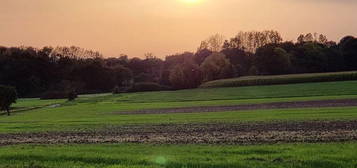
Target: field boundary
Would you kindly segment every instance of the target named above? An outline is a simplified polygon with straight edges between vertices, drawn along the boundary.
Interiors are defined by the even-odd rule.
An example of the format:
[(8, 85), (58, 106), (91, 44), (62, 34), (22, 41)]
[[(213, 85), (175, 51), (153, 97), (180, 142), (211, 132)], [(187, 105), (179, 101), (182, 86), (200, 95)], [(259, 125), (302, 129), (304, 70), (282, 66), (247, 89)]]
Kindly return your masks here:
[(280, 75), (258, 76), (249, 76), (237, 78), (226, 79), (211, 81), (202, 84), (199, 88), (206, 88), (229, 87), (234, 87), (253, 86), (268, 85), (289, 84), (308, 83), (325, 82), (346, 81), (357, 80), (357, 71), (350, 71), (346, 72), (340, 72), (318, 73), (295, 74), (284, 75)]
[(141, 110), (133, 111), (115, 112), (115, 114), (123, 114), (127, 115), (138, 114), (159, 114), (182, 113), (193, 113), (216, 112), (239, 111), (257, 110), (278, 109), (304, 108), (311, 108), (334, 107), (350, 107), (357, 106), (357, 99), (338, 99), (336, 100), (328, 100), (306, 101), (302, 101), (280, 102), (267, 103), (251, 104), (232, 105), (226, 106), (209, 106), (187, 107), (177, 108), (155, 109)]
[(232, 124), (223, 123), (209, 124), (179, 124), (145, 125), (137, 125), (112, 127), (97, 131), (77, 132), (58, 132), (36, 133), (0, 134), (0, 146), (23, 144), (90, 144), (113, 143), (138, 143), (161, 144), (248, 144), (246, 145), (255, 144), (294, 143), (301, 142), (317, 143), (318, 142), (344, 142), (357, 140), (357, 121), (312, 121), (308, 122), (283, 122), (263, 123), (265, 122)]

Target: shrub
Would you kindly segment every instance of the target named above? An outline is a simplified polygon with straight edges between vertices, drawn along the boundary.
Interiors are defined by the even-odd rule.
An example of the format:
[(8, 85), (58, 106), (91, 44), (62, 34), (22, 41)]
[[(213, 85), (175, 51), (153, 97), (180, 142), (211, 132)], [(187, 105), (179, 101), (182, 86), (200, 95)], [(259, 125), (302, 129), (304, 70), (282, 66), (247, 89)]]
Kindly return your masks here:
[(321, 82), (344, 81), (353, 80), (357, 80), (357, 71), (350, 72), (346, 72), (326, 73), (321, 73), (299, 74), (290, 75), (256, 76), (250, 76), (246, 77), (236, 78), (221, 80), (212, 81), (205, 83), (200, 86), (202, 88), (228, 87), (236, 87), (249, 86), (264, 85), (287, 84), (302, 83)]
[(112, 93), (115, 94), (119, 94), (120, 93), (120, 89), (118, 85), (117, 85), (113, 88)]
[(259, 74), (259, 72), (256, 66), (252, 66), (249, 70), (248, 74), (249, 72), (249, 75), (253, 75), (254, 76)]
[(67, 94), (68, 96), (67, 95), (68, 101), (74, 101), (78, 96), (76, 92), (77, 91), (72, 90), (74, 91), (67, 92), (69, 93)]
[(68, 98), (68, 92), (60, 91), (50, 91), (46, 92), (42, 95), (40, 99), (44, 100), (51, 99), (64, 99)]
[(58, 99), (69, 99), (67, 100), (71, 101), (75, 100), (78, 96), (78, 93), (77, 95), (76, 91), (50, 91), (46, 92), (39, 98), (43, 100)]
[(2, 110), (6, 110), (8, 115), (10, 115), (10, 108), (12, 103), (16, 103), (17, 97), (17, 93), (15, 88), (14, 87), (6, 86), (1, 86), (0, 84), (0, 109)]
[(136, 83), (127, 91), (132, 92), (142, 92), (151, 91), (155, 91), (170, 90), (170, 88), (166, 86), (161, 85), (157, 83), (149, 82), (142, 82), (140, 83)]

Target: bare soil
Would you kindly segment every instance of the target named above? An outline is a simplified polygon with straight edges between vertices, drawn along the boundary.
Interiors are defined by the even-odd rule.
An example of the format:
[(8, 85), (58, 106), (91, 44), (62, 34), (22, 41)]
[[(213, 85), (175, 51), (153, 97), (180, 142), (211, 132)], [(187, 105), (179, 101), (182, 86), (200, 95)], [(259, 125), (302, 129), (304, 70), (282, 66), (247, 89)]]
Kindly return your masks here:
[(188, 113), (211, 112), (219, 112), (236, 111), (247, 110), (270, 109), (277, 109), (300, 108), (307, 108), (330, 107), (338, 107), (357, 106), (357, 99), (343, 99), (339, 100), (329, 100), (309, 101), (287, 102), (270, 103), (256, 104), (235, 105), (231, 106), (216, 106), (194, 107), (177, 108), (165, 109), (158, 109), (142, 110), (134, 111), (118, 112), (115, 114), (158, 114), (181, 113)]
[(71, 132), (24, 133), (14, 134), (0, 134), (0, 146), (6, 145), (23, 144), (85, 144), (108, 143), (140, 143), (163, 144), (262, 144), (283, 143), (306, 142), (334, 142), (353, 141), (357, 140), (357, 121), (324, 121), (294, 122), (258, 123), (224, 124), (214, 123), (216, 124), (200, 124), (158, 125), (146, 125), (126, 126), (106, 128), (99, 131)]

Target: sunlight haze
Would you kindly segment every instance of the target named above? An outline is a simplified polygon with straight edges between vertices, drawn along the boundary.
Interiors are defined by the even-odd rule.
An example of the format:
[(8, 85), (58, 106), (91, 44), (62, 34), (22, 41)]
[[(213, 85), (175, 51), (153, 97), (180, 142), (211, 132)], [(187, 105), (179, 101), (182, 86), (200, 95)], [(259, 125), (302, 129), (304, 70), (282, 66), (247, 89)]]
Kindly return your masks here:
[(66, 46), (73, 45), (89, 49), (98, 50), (107, 57), (127, 54), (131, 57), (143, 57), (144, 53), (151, 52), (160, 57), (185, 51), (195, 51), (202, 40), (215, 33), (220, 33), (227, 38), (232, 37), (239, 31), (274, 29), (280, 32), (286, 40), (295, 40), (300, 33), (316, 32), (324, 34), (331, 40), (338, 40), (345, 35), (357, 35), (357, 2), (350, 0), (134, 0), (21, 0), (0, 0), (0, 46), (18, 46), (23, 45), (28, 46), (41, 47), (49, 45), (54, 46)]

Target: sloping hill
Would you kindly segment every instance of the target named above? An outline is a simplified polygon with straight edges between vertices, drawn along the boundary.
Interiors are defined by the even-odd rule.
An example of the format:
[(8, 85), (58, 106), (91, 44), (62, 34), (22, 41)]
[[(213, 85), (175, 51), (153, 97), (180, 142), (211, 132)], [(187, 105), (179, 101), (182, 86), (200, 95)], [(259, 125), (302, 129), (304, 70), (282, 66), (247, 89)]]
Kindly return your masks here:
[(202, 88), (206, 88), (229, 87), (234, 87), (249, 86), (266, 85), (285, 84), (306, 83), (319, 82), (323, 82), (342, 81), (357, 80), (357, 71), (352, 71), (348, 72), (344, 72), (324, 73), (320, 73), (298, 74), (282, 75), (260, 76), (251, 76), (236, 78), (227, 79), (211, 81), (205, 83), (200, 86)]

